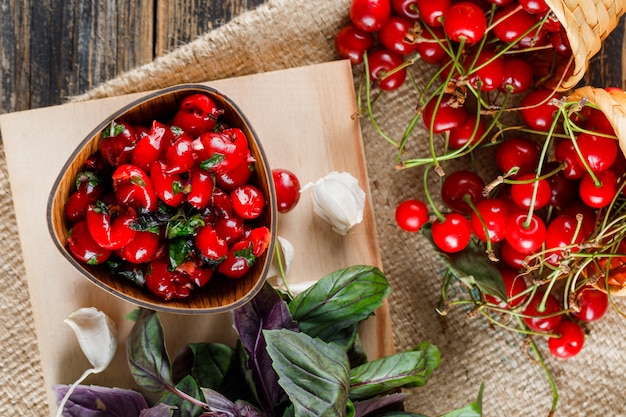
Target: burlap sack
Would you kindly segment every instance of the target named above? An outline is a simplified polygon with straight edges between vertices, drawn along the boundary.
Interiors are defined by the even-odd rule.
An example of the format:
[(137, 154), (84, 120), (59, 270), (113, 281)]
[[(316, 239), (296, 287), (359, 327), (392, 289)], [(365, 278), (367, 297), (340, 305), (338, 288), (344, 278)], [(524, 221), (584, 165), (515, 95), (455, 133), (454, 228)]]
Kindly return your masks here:
[[(465, 309), (453, 309), (447, 316), (445, 329), (436, 311), (442, 267), (430, 247), (421, 235), (401, 233), (395, 225), (394, 210), (398, 202), (409, 197), (423, 197), (420, 169), (398, 171), (394, 167), (395, 152), (373, 129), (367, 120), (362, 120), (362, 126), (373, 201), (380, 238), (384, 269), (393, 286), (390, 303), (396, 348), (405, 349), (424, 341), (431, 341), (441, 349), (442, 364), (425, 387), (413, 389), (406, 404), (408, 410), (434, 416), (470, 402), (475, 398), (481, 383), (485, 383), (484, 406), (485, 416), (546, 416), (550, 410), (552, 398), (548, 379), (536, 362), (528, 357), (522, 337), (505, 331), (490, 329), (480, 317), (468, 318)], [(203, 81), (335, 60), (333, 37), (348, 18), (350, 0), (272, 0), (267, 4), (246, 14), (155, 61), (112, 80), (75, 99), (84, 100), (164, 87), (178, 83)], [(543, 340), (538, 341), (560, 393), (558, 416), (625, 416), (626, 343), (621, 335), (626, 327), (626, 322), (612, 311), (600, 323), (590, 325), (585, 348), (579, 356), (567, 361), (552, 360)], [(25, 361), (3, 363), (3, 382), (0, 394), (13, 409), (11, 414), (0, 408), (1, 415), (43, 415), (44, 406), (32, 406), (43, 399), (41, 379), (34, 370), (38, 365), (35, 353), (28, 349)], [(6, 248), (2, 254), (5, 272), (2, 304), (3, 316), (18, 313), (10, 335), (3, 334), (3, 341), (10, 340), (9, 350), (26, 349), (34, 340), (31, 319), (27, 316), (28, 301), (19, 279), (22, 270), (18, 259), (7, 256)], [(412, 115), (415, 103), (398, 104), (393, 93), (376, 102), (377, 115), (387, 131), (397, 135)], [(2, 170), (3, 198), (3, 207), (10, 205), (6, 175)], [(10, 223), (0, 226), (0, 232), (6, 243), (15, 229)], [(413, 142), (411, 152), (418, 154), (426, 152), (426, 143)]]

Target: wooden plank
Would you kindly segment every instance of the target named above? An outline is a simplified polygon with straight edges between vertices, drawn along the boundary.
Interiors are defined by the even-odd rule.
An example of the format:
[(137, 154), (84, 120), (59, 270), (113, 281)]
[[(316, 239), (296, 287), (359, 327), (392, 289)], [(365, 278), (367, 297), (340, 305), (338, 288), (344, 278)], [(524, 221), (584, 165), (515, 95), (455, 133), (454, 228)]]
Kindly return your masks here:
[(137, 66), (147, 63), (181, 45), (194, 39), (199, 35), (230, 20), (242, 12), (253, 8), (268, 0), (179, 1), (155, 0), (103, 0), (93, 1), (71, 0), (64, 1), (46, 0), (27, 2), (20, 0), (0, 0), (0, 113), (5, 113), (60, 104), (68, 97), (82, 93), (99, 84)]
[[(368, 194), (363, 221), (348, 236), (342, 237), (331, 231), (330, 226), (313, 213), (311, 193), (304, 193), (297, 207), (278, 219), (278, 234), (293, 243), (296, 252), (294, 264), (288, 278), (290, 282), (310, 281), (341, 268), (359, 264), (382, 266), (359, 124), (350, 117), (356, 110), (351, 68), (347, 60), (214, 82), (209, 84), (231, 97), (248, 117), (261, 139), (271, 167), (283, 167), (296, 172), (303, 183), (316, 180), (333, 170), (351, 172)], [(62, 321), (78, 307), (93, 306), (107, 312), (120, 327), (120, 342), (124, 341), (131, 325), (124, 317), (134, 307), (101, 290), (79, 274), (58, 251), (49, 237), (45, 218), (47, 197), (58, 172), (74, 148), (101, 121), (115, 110), (141, 94), (75, 103), (0, 116), (0, 121), (28, 284), (34, 315), (49, 403), (55, 404), (49, 388), (54, 383), (71, 383), (88, 367), (70, 330)], [(169, 350), (174, 356), (185, 342), (214, 340), (232, 343), (234, 335), (227, 315), (207, 316), (187, 316), (163, 314)], [(363, 327), (362, 338), (366, 351), (373, 357), (388, 355), (394, 351), (390, 316), (386, 305)], [(122, 343), (111, 367), (105, 372), (89, 378), (85, 383), (125, 387), (135, 386), (129, 374)], [(44, 175), (33, 183), (29, 174), (36, 165)], [(63, 121), (69, 118), (75, 121), (69, 125)]]
[(624, 36), (626, 36), (625, 27), (625, 18), (622, 18), (617, 26), (605, 40), (602, 45), (601, 50), (590, 60), (589, 69), (578, 86), (610, 87), (608, 86), (625, 88), (626, 73), (624, 69), (625, 65), (623, 57)]
[(214, 29), (222, 25), (238, 15), (263, 3), (268, 0), (225, 0), (221, 1), (205, 0), (179, 0), (175, 1), (159, 1), (156, 12), (156, 25), (155, 56), (159, 56), (171, 51), (178, 47), (188, 43), (207, 31)]

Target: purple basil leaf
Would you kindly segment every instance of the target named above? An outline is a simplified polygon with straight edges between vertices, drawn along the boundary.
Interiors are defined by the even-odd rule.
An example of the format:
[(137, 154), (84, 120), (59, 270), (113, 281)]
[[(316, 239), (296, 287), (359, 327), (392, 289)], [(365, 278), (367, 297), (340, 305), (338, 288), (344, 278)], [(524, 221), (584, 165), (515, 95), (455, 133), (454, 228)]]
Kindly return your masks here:
[(265, 340), (262, 331), (286, 329), (298, 332), (298, 327), (291, 315), (287, 306), (275, 289), (266, 283), (257, 295), (248, 303), (232, 312), (233, 324), (239, 335), (242, 344), (249, 358), (248, 364), (252, 372), (252, 376), (255, 383), (261, 407), (268, 415), (272, 415), (275, 407), (288, 399), (278, 382), (278, 376), (272, 367), (272, 362), (267, 352)]
[(153, 407), (146, 409), (142, 410), (139, 417), (172, 417), (174, 413), (174, 408), (166, 404), (158, 404)]
[(221, 417), (238, 417), (239, 415), (236, 408), (234, 403), (230, 400), (218, 392), (214, 390), (206, 388), (200, 388), (205, 398), (206, 403), (209, 405), (210, 413), (207, 415), (217, 415)]
[(355, 417), (364, 417), (375, 412), (378, 414), (382, 411), (385, 411), (390, 409), (401, 410), (403, 403), (407, 396), (405, 393), (397, 393), (378, 397), (376, 397), (362, 401), (354, 402), (355, 412)]
[[(73, 392), (64, 407), (63, 416), (68, 417), (139, 417), (141, 410), (149, 407), (145, 398), (139, 393), (135, 391), (126, 389), (93, 386), (78, 385)], [(67, 385), (54, 385), (52, 388), (59, 402), (60, 402), (70, 387)]]
[(175, 408), (174, 416), (197, 417), (204, 411), (204, 408), (182, 397), (181, 394), (192, 398), (202, 402), (202, 394), (194, 379), (190, 376), (187, 376), (180, 381), (175, 387), (177, 391), (173, 392), (167, 392), (158, 402), (169, 405)]
[(266, 417), (263, 413), (255, 407), (247, 402), (239, 400), (235, 402), (235, 406), (238, 412), (240, 417)]
[(153, 311), (142, 308), (127, 339), (127, 356), (131, 373), (133, 377), (139, 386), (151, 392), (165, 392), (173, 386), (171, 375), (171, 363), (165, 347), (163, 328), (159, 316)]

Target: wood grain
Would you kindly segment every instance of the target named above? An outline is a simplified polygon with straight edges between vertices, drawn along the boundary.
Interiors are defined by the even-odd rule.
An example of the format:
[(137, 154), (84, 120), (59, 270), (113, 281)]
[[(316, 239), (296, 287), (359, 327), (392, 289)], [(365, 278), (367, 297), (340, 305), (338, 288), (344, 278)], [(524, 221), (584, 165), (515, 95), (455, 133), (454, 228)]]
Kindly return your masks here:
[(241, 13), (268, 0), (178, 1), (154, 0), (99, 0), (95, 1), (69, 0), (65, 1), (47, 0), (36, 1), (0, 0), (0, 113), (5, 113), (59, 104), (64, 102), (68, 97), (80, 94), (101, 83), (135, 67), (147, 63), (196, 37), (203, 32), (222, 25)]

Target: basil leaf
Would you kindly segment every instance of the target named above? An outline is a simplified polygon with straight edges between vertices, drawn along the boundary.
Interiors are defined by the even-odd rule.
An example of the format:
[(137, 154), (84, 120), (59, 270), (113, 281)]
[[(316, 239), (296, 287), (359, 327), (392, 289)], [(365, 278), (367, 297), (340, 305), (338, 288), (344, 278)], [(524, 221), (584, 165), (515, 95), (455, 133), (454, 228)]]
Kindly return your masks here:
[(369, 398), (386, 393), (397, 388), (423, 386), (429, 378), (431, 373), (440, 364), (440, 355), (438, 350), (435, 346), (428, 343), (423, 343), (414, 350), (399, 353), (372, 361), (354, 368), (350, 372), (350, 397), (353, 401)]
[(167, 224), (165, 234), (166, 239), (174, 239), (178, 237), (184, 237), (193, 235), (196, 233), (197, 229), (205, 225), (205, 224), (199, 212), (191, 216), (186, 216), (180, 209), (179, 212), (170, 218)]
[[(136, 417), (142, 409), (148, 408), (148, 404), (145, 398), (139, 393), (133, 390), (117, 388), (112, 388), (93, 386), (78, 385), (70, 396), (64, 407), (64, 415), (83, 416), (98, 415), (95, 413), (101, 413), (105, 407), (109, 414), (121, 417)], [(53, 385), (52, 389), (59, 403), (66, 394), (70, 387), (69, 385)]]
[(226, 345), (219, 343), (193, 343), (187, 345), (175, 359), (172, 365), (172, 372), (174, 381), (180, 381), (185, 375), (191, 375), (200, 387), (218, 390), (220, 389), (227, 373), (235, 360), (235, 353), (234, 349)]
[(193, 243), (189, 240), (182, 238), (170, 240), (169, 245), (168, 253), (169, 257), (171, 270), (175, 269), (182, 264), (188, 259), (189, 255), (193, 248)]
[(156, 404), (155, 406), (145, 409), (140, 412), (139, 417), (172, 417), (174, 414), (174, 408), (166, 404)]
[(363, 416), (375, 414), (375, 415), (379, 415), (386, 410), (402, 410), (404, 401), (409, 394), (404, 393), (395, 393), (387, 395), (379, 396), (361, 401), (354, 402), (356, 416)]
[(252, 372), (252, 379), (257, 389), (257, 393), (261, 407), (264, 411), (268, 412), (286, 400), (286, 395), (278, 383), (278, 376), (272, 367), (272, 362), (265, 347), (266, 343), (262, 331), (268, 329), (289, 329), (295, 331), (299, 329), (293, 320), (286, 304), (270, 284), (266, 283), (253, 299), (241, 307), (236, 309), (232, 313), (233, 325), (238, 333), (243, 347), (249, 358), (248, 365)]
[(353, 266), (332, 273), (324, 277), (311, 287), (296, 296), (289, 306), (292, 316), (299, 324), (300, 330), (314, 337), (318, 337), (328, 341), (342, 331), (362, 321), (371, 315), (376, 309), (382, 305), (384, 299), (391, 291), (390, 285), (383, 274), (378, 268), (370, 266)]
[(131, 374), (138, 385), (151, 392), (161, 392), (172, 387), (171, 370), (171, 364), (165, 347), (163, 329), (159, 316), (153, 311), (142, 308), (127, 338), (127, 355)]
[(440, 417), (482, 417), (482, 399), (484, 388), (484, 382), (481, 386), (476, 400), (468, 405), (459, 409), (449, 412)]
[[(176, 408), (173, 415), (176, 417), (197, 417), (201, 415), (204, 410), (204, 408), (183, 398), (175, 392), (167, 392), (159, 401), (159, 403), (166, 404)], [(195, 399), (204, 399), (194, 379), (190, 376), (186, 376), (176, 385), (176, 389)]]
[(279, 376), (279, 383), (284, 389), (294, 406), (295, 415), (299, 417), (307, 417), (345, 416), (348, 403), (349, 373), (349, 365), (346, 353), (335, 345), (327, 343), (318, 338), (314, 338), (304, 333), (284, 329), (280, 330), (263, 330), (267, 345), (267, 350), (273, 362), (273, 367)]

